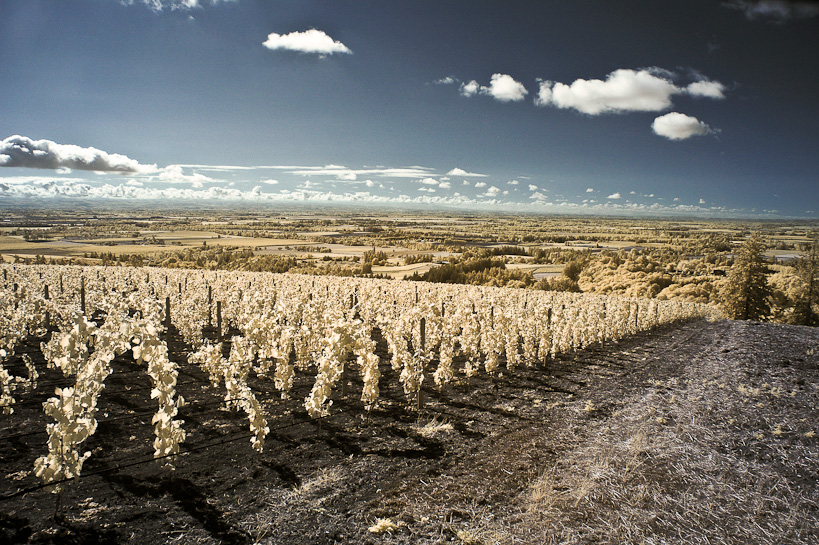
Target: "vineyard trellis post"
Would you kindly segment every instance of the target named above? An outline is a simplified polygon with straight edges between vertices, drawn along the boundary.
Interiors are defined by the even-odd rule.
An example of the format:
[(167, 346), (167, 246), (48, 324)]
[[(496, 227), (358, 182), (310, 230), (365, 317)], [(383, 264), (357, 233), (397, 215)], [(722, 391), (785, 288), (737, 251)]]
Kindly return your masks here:
[(221, 342), (222, 338), (222, 302), (217, 300), (217, 342)]
[(208, 328), (212, 328), (212, 288), (209, 284), (208, 287)]
[[(422, 355), (422, 362), (424, 361), (423, 354), (426, 348), (426, 321), (425, 317), (421, 317), (419, 326), (420, 328), (420, 352)], [(423, 363), (421, 364), (421, 376), (418, 384), (417, 399), (417, 407), (419, 411), (423, 408), (423, 396), (422, 387), (424, 371), (425, 371)]]
[[(50, 313), (48, 309), (46, 309), (45, 314), (45, 326), (47, 329), (50, 325)], [(44, 292), (43, 294), (44, 300), (48, 301), (49, 299), (49, 288), (48, 284), (44, 284)]]

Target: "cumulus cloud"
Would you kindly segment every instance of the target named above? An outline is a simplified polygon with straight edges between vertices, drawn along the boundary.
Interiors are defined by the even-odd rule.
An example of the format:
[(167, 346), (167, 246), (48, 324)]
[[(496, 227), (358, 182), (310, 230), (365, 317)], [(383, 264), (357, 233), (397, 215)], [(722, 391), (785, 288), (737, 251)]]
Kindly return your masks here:
[(552, 97), (552, 87), (555, 83), (547, 80), (537, 79), (538, 87), (538, 92), (534, 99), (535, 105), (540, 106), (544, 106), (548, 105), (551, 101)]
[(483, 188), (487, 186), (488, 185), (484, 182), (476, 182), (475, 185), (476, 188)]
[(651, 126), (654, 133), (672, 140), (683, 140), (695, 136), (706, 135), (715, 131), (705, 123), (698, 120), (697, 118), (676, 112), (671, 112), (655, 119)]
[(488, 188), (485, 193), (484, 196), (490, 197), (494, 197), (500, 194), (501, 192), (500, 188), (497, 187), (493, 185)]
[(509, 185), (519, 185), (519, 181), (517, 180), (511, 180), (506, 183)]
[(531, 191), (538, 191), (539, 189), (539, 187), (537, 185), (533, 184), (529, 184), (527, 188)]
[(451, 182), (447, 181), (443, 181), (439, 183), (439, 188), (442, 189), (451, 189)]
[(489, 87), (482, 87), (482, 93), (486, 94), (501, 102), (520, 101), (524, 99), (528, 92), (522, 84), (511, 77), (511, 76), (504, 74), (497, 73), (492, 75)]
[(524, 85), (507, 74), (495, 73), (491, 77), (489, 86), (482, 86), (477, 81), (473, 80), (467, 83), (461, 84), (460, 91), (462, 95), (469, 97), (479, 94), (490, 96), (499, 102), (522, 101), (528, 93)]
[(323, 57), (328, 55), (340, 53), (347, 54), (353, 53), (349, 48), (342, 43), (334, 40), (324, 32), (316, 29), (311, 29), (301, 32), (297, 31), (282, 35), (275, 33), (269, 34), (267, 40), (262, 44), (267, 48), (273, 50), (287, 50), (310, 54), (317, 54)]
[(613, 200), (618, 200), (622, 198), (621, 194), (619, 192), (615, 192), (615, 193), (608, 195), (607, 198)]
[(57, 170), (61, 169), (84, 170), (102, 172), (135, 173), (142, 173), (156, 170), (156, 165), (143, 165), (135, 160), (119, 154), (111, 154), (92, 147), (83, 148), (79, 146), (67, 144), (59, 144), (49, 140), (35, 140), (19, 135), (13, 135), (0, 142), (0, 166), (33, 168)]
[(434, 84), (445, 85), (449, 85), (454, 84), (459, 82), (459, 80), (453, 76), (448, 76), (443, 78), (433, 81)]
[(800, 18), (811, 18), (819, 15), (819, 3), (802, 0), (733, 0), (726, 3), (727, 6), (744, 12), (747, 18), (752, 19), (764, 19), (781, 22), (786, 20)]
[(156, 181), (174, 184), (192, 183), (194, 187), (202, 187), (202, 183), (217, 181), (212, 178), (198, 173), (189, 174), (185, 174), (181, 165), (170, 165), (159, 170), (157, 175), (151, 177)]
[(586, 193), (593, 193), (595, 190), (592, 188), (590, 187), (586, 189)]
[(714, 81), (702, 80), (689, 84), (685, 89), (688, 95), (699, 97), (705, 97), (715, 99), (724, 99), (725, 97), (724, 93), (725, 87), (722, 83)]
[(488, 176), (484, 174), (468, 172), (460, 168), (456, 167), (447, 172), (447, 176), (451, 176), (474, 177), (485, 177)]
[(473, 96), (479, 92), (481, 88), (477, 81), (471, 80), (470, 82), (461, 84), (460, 91), (463, 96), (469, 97)]
[(551, 105), (563, 109), (573, 109), (589, 115), (598, 115), (606, 113), (621, 113), (633, 111), (661, 111), (672, 107), (672, 96), (681, 94), (718, 99), (724, 98), (724, 85), (718, 82), (705, 79), (694, 82), (686, 87), (679, 87), (672, 81), (673, 73), (659, 68), (641, 69), (642, 70), (619, 69), (609, 73), (605, 80), (595, 79), (578, 79), (568, 85), (564, 83), (538, 80), (539, 90), (534, 103), (539, 106)]

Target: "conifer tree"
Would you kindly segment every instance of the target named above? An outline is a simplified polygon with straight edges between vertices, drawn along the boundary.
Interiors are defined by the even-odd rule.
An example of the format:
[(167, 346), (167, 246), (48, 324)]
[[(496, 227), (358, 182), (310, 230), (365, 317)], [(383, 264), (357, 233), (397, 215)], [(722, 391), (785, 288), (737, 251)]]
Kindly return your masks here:
[(813, 232), (813, 238), (807, 252), (798, 262), (796, 268), (804, 286), (804, 290), (796, 301), (793, 314), (792, 323), (813, 326), (819, 325), (819, 317), (814, 309), (815, 304), (819, 298), (819, 286), (817, 286), (817, 276), (819, 276), (819, 235)]
[(766, 248), (759, 233), (755, 233), (744, 242), (738, 251), (722, 292), (723, 308), (726, 317), (733, 319), (752, 320), (764, 320), (771, 312), (768, 299), (771, 294), (766, 275), (767, 269), (764, 259), (764, 252)]

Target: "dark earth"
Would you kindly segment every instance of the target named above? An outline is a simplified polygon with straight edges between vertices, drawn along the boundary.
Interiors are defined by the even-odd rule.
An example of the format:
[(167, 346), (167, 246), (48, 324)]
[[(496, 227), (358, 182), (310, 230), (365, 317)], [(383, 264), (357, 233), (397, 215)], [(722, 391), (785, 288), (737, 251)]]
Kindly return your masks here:
[[(600, 345), (493, 377), (463, 378), (438, 392), (428, 371), (421, 406), (405, 396), (381, 341), (382, 400), (369, 414), (360, 402), (361, 382), (357, 375), (335, 393), (330, 417), (312, 421), (302, 405), (314, 378), (299, 373), (291, 400), (281, 401), (270, 379), (253, 378), (250, 385), (266, 409), (270, 431), (262, 454), (252, 449), (246, 415), (223, 408), (224, 387), (213, 388), (199, 368), (180, 362), (179, 393), (191, 404), (179, 410), (188, 436), (171, 469), (151, 459), (153, 435), (150, 379), (129, 353), (117, 359), (100, 401), (99, 428), (83, 448), (93, 452), (80, 479), (67, 483), (61, 496), (44, 487), (32, 473), (34, 459), (46, 453), (46, 419), (41, 406), (57, 386), (71, 385), (59, 372), (47, 369), (38, 347), (42, 339), (29, 339), (4, 366), (14, 375), (27, 376), (20, 355), (29, 353), (41, 376), (34, 392), (17, 391), (14, 414), (0, 416), (0, 544), (211, 543), (238, 544), (515, 543), (819, 543), (819, 329), (736, 321), (694, 321), (641, 334), (615, 344)], [(185, 363), (187, 346), (172, 336), (172, 359)]]

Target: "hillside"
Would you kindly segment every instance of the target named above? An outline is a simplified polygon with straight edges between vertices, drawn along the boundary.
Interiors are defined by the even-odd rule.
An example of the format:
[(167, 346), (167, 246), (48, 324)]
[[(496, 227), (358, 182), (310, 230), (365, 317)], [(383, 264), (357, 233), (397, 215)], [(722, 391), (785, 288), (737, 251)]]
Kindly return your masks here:
[[(213, 446), (178, 457), (172, 472), (153, 462), (87, 476), (70, 485), (63, 495), (61, 515), (54, 517), (55, 496), (42, 490), (0, 501), (0, 540), (4, 543), (436, 543), (448, 541), (459, 543), (815, 543), (819, 538), (819, 441), (816, 437), (819, 395), (819, 330), (759, 323), (697, 321), (640, 335), (619, 343), (559, 356), (541, 369), (525, 369), (492, 379), (482, 376), (450, 384), (441, 394), (429, 388), (422, 412), (407, 407), (399, 389), (383, 391), (381, 406), (367, 414), (359, 404), (336, 398), (333, 417), (311, 422), (299, 405), (310, 384), (297, 380), (293, 402), (282, 403), (282, 420), (273, 423), (263, 455), (251, 450), (241, 415), (215, 410), (186, 417), (191, 439), (210, 440)], [(43, 434), (6, 440), (0, 446), (3, 496), (33, 482), (24, 473), (44, 448)], [(150, 414), (142, 426), (132, 422), (103, 423), (87, 445), (102, 457), (109, 451), (134, 454), (150, 434)], [(131, 386), (116, 381), (135, 365), (118, 357), (104, 400), (110, 407), (137, 406)], [(22, 404), (2, 423), (44, 428), (46, 421), (39, 406)], [(195, 398), (180, 384), (179, 393)]]

